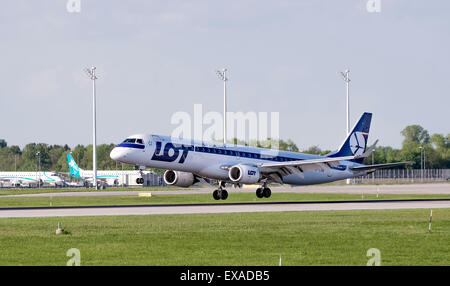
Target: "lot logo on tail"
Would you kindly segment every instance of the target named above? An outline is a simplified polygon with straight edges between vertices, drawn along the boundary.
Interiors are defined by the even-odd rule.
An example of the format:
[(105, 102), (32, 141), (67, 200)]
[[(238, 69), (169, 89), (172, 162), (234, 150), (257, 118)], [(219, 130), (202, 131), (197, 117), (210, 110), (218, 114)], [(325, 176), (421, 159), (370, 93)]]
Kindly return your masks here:
[(366, 148), (368, 135), (367, 133), (359, 132), (355, 132), (351, 135), (350, 140), (350, 148), (353, 155), (359, 155), (363, 154)]

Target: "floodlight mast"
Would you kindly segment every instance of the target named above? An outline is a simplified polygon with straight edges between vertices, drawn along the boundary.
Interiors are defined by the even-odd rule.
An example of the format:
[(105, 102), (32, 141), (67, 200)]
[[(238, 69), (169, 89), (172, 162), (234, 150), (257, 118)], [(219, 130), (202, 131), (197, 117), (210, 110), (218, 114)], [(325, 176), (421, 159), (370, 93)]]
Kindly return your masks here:
[[(341, 76), (342, 75), (344, 80), (346, 83), (346, 136), (348, 136), (350, 132), (350, 124), (349, 105), (349, 81), (350, 83), (349, 74), (349, 70), (347, 69), (343, 72), (341, 72)], [(350, 184), (350, 179), (347, 179), (345, 183)]]
[(92, 67), (89, 69), (85, 69), (86, 72), (92, 81), (93, 103), (93, 181), (94, 187), (97, 191), (98, 190), (97, 179), (97, 173), (96, 142), (96, 88), (95, 81), (97, 78), (95, 74), (96, 67)]
[(347, 69), (343, 72), (341, 72), (342, 77), (343, 75), (344, 80), (346, 83), (346, 135), (348, 135), (350, 131), (350, 125), (349, 106), (349, 81), (350, 83), (349, 74), (349, 70)]
[(218, 74), (219, 79), (223, 81), (224, 87), (223, 111), (223, 144), (226, 145), (226, 129), (227, 121), (226, 116), (227, 110), (226, 91), (226, 82), (228, 79), (226, 76), (227, 69), (222, 69), (221, 71), (219, 70), (216, 71), (217, 76)]

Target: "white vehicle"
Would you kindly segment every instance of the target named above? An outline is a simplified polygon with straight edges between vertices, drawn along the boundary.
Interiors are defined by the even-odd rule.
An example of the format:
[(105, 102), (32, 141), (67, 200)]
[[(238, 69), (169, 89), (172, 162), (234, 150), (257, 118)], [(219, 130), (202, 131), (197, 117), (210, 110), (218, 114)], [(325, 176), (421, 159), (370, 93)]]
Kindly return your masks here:
[[(115, 186), (119, 185), (125, 176), (133, 176), (137, 177), (136, 180), (136, 184), (143, 184), (144, 180), (142, 176), (145, 171), (138, 170), (134, 171), (134, 170), (125, 171), (113, 170), (107, 171), (109, 170), (97, 170), (97, 180), (102, 183), (105, 183), (110, 186)], [(79, 178), (89, 183), (93, 183), (93, 170), (86, 170), (80, 169), (70, 153), (68, 153), (67, 156), (70, 172), (70, 176), (75, 178)]]
[(39, 185), (48, 184), (57, 187), (63, 186), (64, 182), (57, 172), (35, 172), (29, 171), (31, 172), (0, 172), (0, 181), (5, 182), (9, 182), (12, 186), (17, 187), (26, 187), (32, 185)]
[(372, 113), (364, 113), (341, 145), (338, 150), (323, 156), (243, 146), (227, 145), (216, 143), (197, 142), (192, 140), (177, 139), (165, 136), (139, 134), (128, 137), (125, 141), (115, 147), (109, 155), (112, 159), (123, 163), (165, 169), (164, 179), (167, 184), (184, 187), (190, 186), (202, 179), (211, 179), (219, 182), (219, 188), (213, 192), (213, 196), (216, 200), (228, 198), (228, 194), (225, 188), (226, 184), (258, 184), (262, 186), (255, 191), (258, 198), (270, 197), (272, 191), (266, 186), (271, 183), (298, 185), (320, 184), (370, 174), (377, 169), (402, 165), (410, 163), (406, 162), (372, 165), (363, 165), (363, 159), (371, 154), (377, 142), (366, 152)]

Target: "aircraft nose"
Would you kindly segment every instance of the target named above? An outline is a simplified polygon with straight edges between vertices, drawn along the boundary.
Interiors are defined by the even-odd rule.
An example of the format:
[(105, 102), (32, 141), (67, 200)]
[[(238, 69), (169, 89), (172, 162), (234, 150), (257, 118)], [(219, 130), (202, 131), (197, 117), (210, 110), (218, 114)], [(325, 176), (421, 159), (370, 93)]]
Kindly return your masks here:
[(110, 158), (113, 160), (117, 161), (121, 161), (122, 158), (123, 160), (124, 154), (123, 150), (120, 149), (122, 148), (119, 148), (115, 147), (111, 152), (110, 154)]

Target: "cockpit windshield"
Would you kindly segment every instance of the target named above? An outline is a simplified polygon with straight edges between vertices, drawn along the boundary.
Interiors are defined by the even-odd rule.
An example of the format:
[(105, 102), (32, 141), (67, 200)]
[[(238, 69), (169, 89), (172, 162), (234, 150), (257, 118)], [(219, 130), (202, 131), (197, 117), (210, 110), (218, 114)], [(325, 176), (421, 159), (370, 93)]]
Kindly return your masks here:
[(144, 144), (143, 139), (129, 138), (128, 138), (124, 140), (123, 143), (127, 143), (134, 144), (134, 143), (139, 144)]

